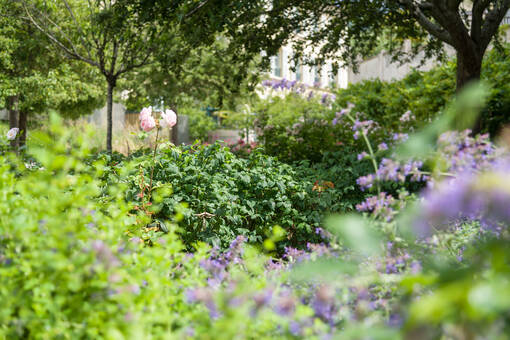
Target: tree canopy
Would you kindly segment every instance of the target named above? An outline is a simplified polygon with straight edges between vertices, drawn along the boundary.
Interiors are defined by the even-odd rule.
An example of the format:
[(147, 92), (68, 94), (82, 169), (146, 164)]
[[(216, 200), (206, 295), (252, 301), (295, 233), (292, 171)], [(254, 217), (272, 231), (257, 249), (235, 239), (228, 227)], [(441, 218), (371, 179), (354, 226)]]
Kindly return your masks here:
[[(500, 24), (510, 7), (510, 0), (376, 0), (370, 1), (348, 0), (309, 0), (249, 1), (245, 0), (245, 7), (229, 26), (231, 35), (249, 49), (265, 49), (272, 53), (284, 43), (291, 42), (294, 46), (295, 58), (302, 58), (306, 61), (320, 63), (327, 59), (337, 60), (339, 64), (354, 66), (364, 57), (370, 55), (383, 39), (388, 42), (385, 47), (389, 49), (397, 59), (404, 59), (423, 51), (426, 57), (444, 57), (444, 45), (448, 44), (456, 50), (459, 63), (458, 81), (459, 87), (471, 79), (479, 78), (481, 60), (487, 48), (497, 34)], [(409, 52), (402, 48), (406, 40), (411, 41), (413, 48)], [(305, 52), (315, 51), (313, 58)]]
[(170, 67), (178, 67), (185, 58), (180, 58), (187, 47), (206, 46), (214, 42), (216, 33), (223, 28), (221, 16), (215, 16), (215, 3), (207, 1), (200, 2), (192, 0), (166, 2), (160, 6), (155, 1), (67, 0), (61, 0), (50, 2), (35, 0), (21, 0), (27, 16), (35, 28), (44, 33), (53, 46), (66, 57), (85, 63), (95, 68), (103, 75), (107, 85), (106, 97), (107, 101), (107, 136), (106, 147), (108, 151), (112, 151), (112, 111), (113, 93), (118, 80), (134, 70), (155, 62), (155, 56), (165, 59)]

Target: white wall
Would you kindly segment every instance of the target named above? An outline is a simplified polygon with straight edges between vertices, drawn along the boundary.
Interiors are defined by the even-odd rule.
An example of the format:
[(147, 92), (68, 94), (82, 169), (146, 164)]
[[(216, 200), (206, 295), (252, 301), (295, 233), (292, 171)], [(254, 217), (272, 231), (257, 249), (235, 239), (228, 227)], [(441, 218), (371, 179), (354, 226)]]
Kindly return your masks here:
[[(274, 66), (271, 70), (270, 77), (274, 79), (286, 79), (291, 81), (296, 80), (296, 73), (291, 70), (293, 63), (292, 58), (293, 54), (291, 46), (287, 45), (281, 48), (281, 76), (279, 77), (274, 74)], [(315, 76), (313, 67), (302, 65), (301, 70), (302, 77), (300, 83), (314, 88), (315, 82)], [(324, 89), (330, 86), (330, 76), (332, 69), (332, 61), (327, 61), (320, 71), (320, 88)], [(338, 73), (334, 78), (337, 87), (345, 88), (347, 85), (348, 77), (348, 73), (347, 69), (340, 69)], [(315, 51), (306, 51), (307, 54), (313, 55)]]

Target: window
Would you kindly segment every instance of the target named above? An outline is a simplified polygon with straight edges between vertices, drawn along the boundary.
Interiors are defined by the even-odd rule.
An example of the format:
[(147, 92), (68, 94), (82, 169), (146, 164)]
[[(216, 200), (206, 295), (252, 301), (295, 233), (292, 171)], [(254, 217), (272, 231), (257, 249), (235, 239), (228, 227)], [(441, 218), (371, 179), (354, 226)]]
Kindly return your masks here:
[(318, 66), (316, 65), (314, 65), (312, 71), (313, 69), (313, 73), (314, 81), (313, 86), (317, 87), (321, 87), (322, 84), (321, 79), (321, 73)]
[(331, 71), (329, 74), (329, 87), (334, 88), (337, 86), (337, 75)]
[(277, 56), (275, 56), (271, 57), (271, 65), (272, 75), (276, 77), (281, 77), (282, 75), (282, 53), (281, 49), (280, 49)]
[(303, 74), (302, 70), (302, 66), (300, 62), (298, 60), (296, 67), (295, 73), (296, 79), (296, 81), (302, 81)]

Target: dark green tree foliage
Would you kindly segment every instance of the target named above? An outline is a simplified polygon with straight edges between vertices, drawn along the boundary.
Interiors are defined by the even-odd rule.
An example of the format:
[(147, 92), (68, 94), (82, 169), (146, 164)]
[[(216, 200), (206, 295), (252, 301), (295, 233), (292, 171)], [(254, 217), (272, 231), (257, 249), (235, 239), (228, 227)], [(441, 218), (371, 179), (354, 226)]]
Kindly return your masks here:
[(303, 58), (305, 47), (316, 47), (317, 55), (314, 62), (319, 63), (329, 58), (340, 58), (344, 63), (354, 65), (361, 58), (371, 54), (384, 36), (391, 41), (390, 48), (397, 59), (404, 59), (410, 56), (402, 48), (406, 39), (413, 41), (412, 56), (423, 50), (426, 56), (442, 56), (444, 43), (456, 49), (458, 59), (457, 76), (457, 88), (461, 87), (467, 82), (480, 77), (481, 63), (486, 50), (498, 31), (499, 26), (510, 6), (510, 0), (419, 0), (376, 0), (370, 1), (348, 0), (307, 0), (245, 1), (239, 7), (244, 7), (235, 18), (233, 24), (229, 26), (231, 34), (249, 49), (265, 48), (271, 54), (286, 41), (292, 40), (296, 51), (294, 58)]
[[(387, 131), (396, 131), (401, 124), (399, 117), (407, 111), (410, 110), (416, 118), (413, 122), (414, 128), (422, 128), (437, 117), (440, 113), (455, 96), (455, 82), (454, 77), (457, 64), (453, 61), (426, 72), (415, 70), (399, 81), (386, 82), (378, 80), (367, 80), (356, 84), (352, 84), (347, 88), (338, 90), (336, 104), (338, 109), (345, 107), (350, 103), (355, 103), (355, 110), (366, 114), (369, 118), (374, 120)], [(496, 136), (503, 126), (509, 122), (510, 102), (510, 65), (509, 58), (510, 48), (507, 44), (501, 49), (494, 49), (488, 53), (483, 63), (481, 77), (490, 88), (488, 101), (481, 113), (481, 131)]]
[[(180, 113), (180, 108), (193, 106), (202, 108), (208, 106), (219, 108), (232, 108), (240, 97), (245, 97), (249, 94), (253, 95), (253, 90), (258, 83), (261, 66), (258, 54), (252, 54), (250, 58), (240, 55), (231, 50), (228, 40), (223, 36), (217, 36), (213, 44), (196, 48), (177, 46), (180, 50), (173, 53), (165, 53), (158, 57), (156, 62), (143, 68), (127, 77), (127, 81), (120, 85), (128, 91), (127, 106), (129, 110), (140, 110), (143, 106), (164, 104)], [(171, 59), (171, 55), (178, 55), (182, 62), (178, 63)], [(170, 49), (175, 48), (169, 45)]]
[(10, 1), (0, 4), (0, 52), (2, 57), (0, 63), (0, 107), (5, 105), (9, 111), (11, 127), (19, 127), (21, 131), (20, 145), (24, 145), (26, 134), (28, 116), (45, 113), (50, 109), (54, 109), (67, 116), (76, 117), (81, 114), (88, 113), (102, 104), (98, 84), (94, 80), (97, 75), (89, 67), (75, 68), (50, 49), (43, 35), (35, 27), (31, 26), (25, 16), (23, 8), (19, 3)]
[(86, 63), (96, 68), (105, 78), (107, 85), (107, 138), (106, 147), (109, 152), (112, 148), (112, 111), (113, 93), (119, 79), (129, 72), (154, 62), (153, 57), (157, 55), (171, 61), (170, 66), (174, 67), (182, 62), (187, 46), (194, 47), (213, 43), (217, 31), (221, 26), (214, 15), (214, 5), (191, 0), (166, 2), (160, 9), (156, 4), (145, 1), (128, 1), (92, 0), (88, 1), (68, 0), (61, 0), (50, 3), (36, 0), (22, 0), (26, 13), (35, 28), (44, 33), (56, 48), (69, 58)]

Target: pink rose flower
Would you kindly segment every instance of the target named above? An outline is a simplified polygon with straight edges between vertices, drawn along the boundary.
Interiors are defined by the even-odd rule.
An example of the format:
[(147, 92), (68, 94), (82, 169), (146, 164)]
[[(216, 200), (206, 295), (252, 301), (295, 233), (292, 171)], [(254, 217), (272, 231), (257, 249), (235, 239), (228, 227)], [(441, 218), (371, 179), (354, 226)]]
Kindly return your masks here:
[(14, 140), (16, 137), (19, 131), (19, 128), (14, 128), (10, 129), (7, 133), (7, 139), (10, 140)]
[(149, 132), (150, 131), (156, 126), (156, 122), (154, 118), (151, 116), (145, 116), (141, 121), (141, 127), (145, 132)]
[(148, 132), (152, 130), (156, 125), (156, 121), (155, 120), (152, 116), (152, 108), (150, 107), (148, 108), (143, 108), (141, 112), (139, 117), (140, 119), (141, 128), (146, 132)]
[(149, 108), (143, 108), (141, 112), (140, 113), (139, 117), (140, 121), (141, 121), (147, 117), (152, 115), (152, 107), (147, 107)]
[(164, 113), (161, 114), (161, 119), (160, 123), (161, 127), (165, 128), (168, 127), (172, 127), (176, 125), (177, 121), (177, 116), (175, 112), (167, 109)]

